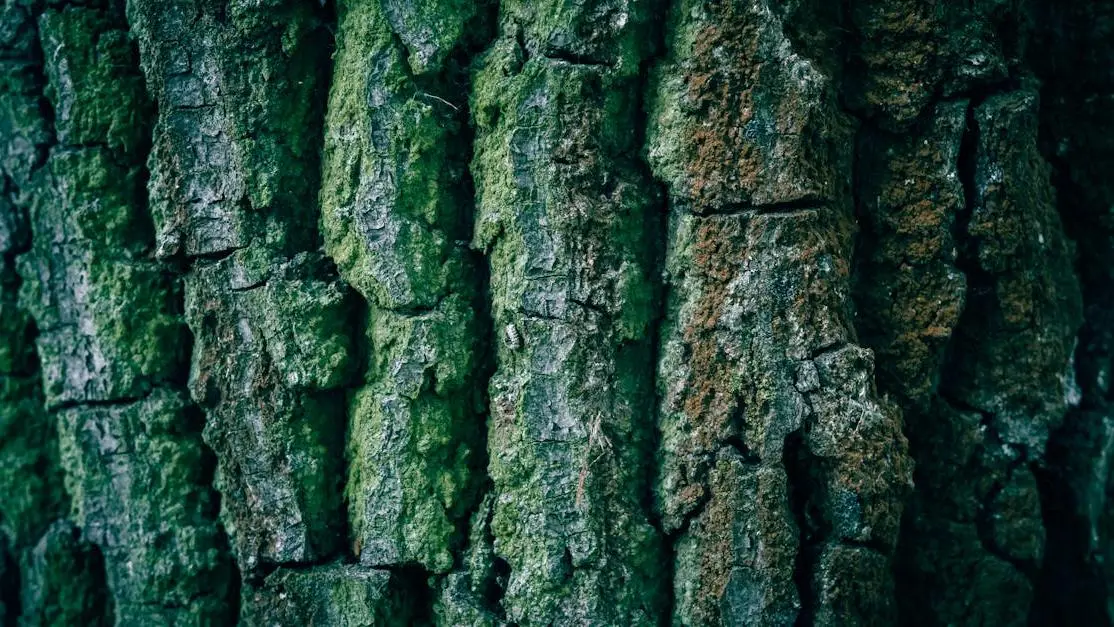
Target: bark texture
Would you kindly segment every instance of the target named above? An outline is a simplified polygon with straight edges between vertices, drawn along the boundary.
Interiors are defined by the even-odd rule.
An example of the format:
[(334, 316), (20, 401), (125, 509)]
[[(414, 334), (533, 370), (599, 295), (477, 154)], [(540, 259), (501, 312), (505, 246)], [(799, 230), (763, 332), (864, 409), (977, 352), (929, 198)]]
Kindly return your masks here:
[(0, 625), (975, 625), (1114, 624), (1114, 152), (1114, 5), (1083, 0), (980, 0), (965, 3), (871, 0), (5, 0), (0, 11)]

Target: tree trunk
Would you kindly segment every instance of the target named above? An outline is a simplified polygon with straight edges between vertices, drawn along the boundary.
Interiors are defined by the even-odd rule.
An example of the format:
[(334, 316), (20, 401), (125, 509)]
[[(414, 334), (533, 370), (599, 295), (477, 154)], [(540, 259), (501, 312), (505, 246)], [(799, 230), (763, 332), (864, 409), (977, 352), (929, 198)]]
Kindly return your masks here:
[(847, 0), (231, 0), (4, 0), (0, 35), (0, 625), (1114, 625), (1114, 208), (1114, 4), (1075, 0)]

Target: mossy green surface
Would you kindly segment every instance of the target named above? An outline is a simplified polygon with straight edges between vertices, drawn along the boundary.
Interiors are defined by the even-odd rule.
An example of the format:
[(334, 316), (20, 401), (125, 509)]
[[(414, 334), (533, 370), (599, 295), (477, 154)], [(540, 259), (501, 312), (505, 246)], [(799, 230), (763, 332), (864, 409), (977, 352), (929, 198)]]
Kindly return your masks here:
[(244, 268), (237, 253), (216, 263), (199, 264), (186, 282), (185, 317), (195, 335), (190, 383), (191, 396), (206, 412), (205, 437), (221, 462), (216, 481), (224, 499), (221, 515), (242, 569), (249, 572), (269, 563), (302, 562), (329, 554), (343, 544), (340, 487), (343, 466), (344, 398), (336, 389), (352, 376), (352, 346), (345, 341), (350, 311), (347, 293), (318, 256), (303, 254), (285, 262), (274, 262), (268, 273), (240, 290), (228, 284)]
[[(355, 295), (350, 288), (338, 281), (326, 279), (332, 272), (324, 268), (320, 258), (301, 255), (266, 280), (266, 284), (252, 291), (251, 312), (264, 332), (264, 342), (271, 360), (286, 386), (292, 389), (325, 390), (342, 387), (353, 379), (358, 356), (348, 334), (355, 320)], [(315, 263), (319, 274), (313, 275)]]
[[(40, 456), (30, 474), (40, 484), (22, 482), (35, 493), (41, 525), (67, 515), (63, 501), (71, 501), (75, 529), (57, 521), (36, 548), (22, 555), (24, 624), (173, 624), (188, 620), (220, 620), (233, 573), (216, 522), (210, 472), (195, 413), (178, 394), (161, 387), (181, 377), (187, 343), (172, 274), (146, 257), (154, 241), (145, 206), (143, 153), (147, 138), (148, 100), (118, 4), (35, 7), (38, 44), (51, 53), (42, 59), (43, 93), (39, 114), (52, 117), (53, 145), (40, 149), (41, 163), (19, 181), (18, 209), (27, 213), (29, 233), (17, 259), (21, 285), (19, 303), (34, 320), (42, 382), (28, 376), (19, 402), (3, 403), (5, 418), (22, 415), (21, 424), (5, 424), (11, 452)], [(64, 470), (66, 491), (48, 484)], [(28, 497), (12, 489), (13, 501)], [(5, 507), (5, 519), (19, 507)]]
[(66, 470), (66, 486), (73, 499), (73, 519), (103, 554), (109, 586), (113, 593), (117, 625), (174, 624), (184, 619), (218, 623), (228, 608), (225, 598), (232, 586), (233, 566), (224, 550), (224, 538), (214, 519), (217, 496), (210, 486), (212, 465), (197, 429), (198, 416), (182, 394), (156, 389), (148, 398), (128, 405), (65, 409), (58, 413), (62, 467)]
[(0, 528), (19, 550), (34, 545), (55, 517), (64, 515), (67, 502), (62, 486), (62, 474), (58, 466), (57, 440), (53, 418), (44, 411), (38, 380), (32, 376), (22, 376), (0, 373), (0, 516)]
[(137, 70), (137, 58), (124, 24), (109, 10), (71, 6), (62, 9), (45, 11), (39, 19), (40, 44), (47, 61), (44, 65), (48, 86), (45, 94), (53, 106), (55, 133), (58, 143), (72, 145), (98, 144), (135, 158), (148, 140), (150, 107), (142, 77)]
[[(1100, 624), (1110, 616), (1111, 348), (1109, 125), (1110, 9), (1087, 0), (947, 3), (797, 0), (7, 0), (0, 8), (0, 585), (0, 624), (472, 625), (595, 624)], [(919, 465), (912, 499), (905, 433)]]
[(451, 153), (459, 147), (460, 121), (453, 104), (440, 101), (438, 94), (426, 92), (411, 78), (389, 24), (376, 2), (357, 2), (341, 4), (335, 71), (328, 111), (321, 206), (326, 249), (346, 279), (372, 303), (396, 310), (431, 308), (447, 292), (460, 290), (464, 270), (458, 243), (467, 199), (461, 195), (462, 155)]
[(419, 624), (408, 596), (415, 592), (406, 588), (407, 581), (400, 581), (398, 576), (386, 570), (367, 569), (356, 565), (330, 564), (308, 569), (280, 569), (269, 575), (260, 589), (245, 589), (241, 606), (240, 624), (246, 627), (269, 627), (273, 625), (327, 625), (341, 627), (400, 627)]
[(4, 556), (2, 592), (5, 624), (36, 625), (75, 624), (106, 625), (110, 616), (103, 610), (111, 601), (102, 583), (103, 575), (94, 548), (78, 539), (70, 524), (55, 520), (65, 515), (68, 507), (59, 460), (55, 419), (45, 408), (35, 349), (36, 328), (31, 314), (17, 302), (20, 282), (14, 256), (27, 250), (32, 240), (27, 207), (35, 199), (34, 173), (44, 165), (45, 147), (52, 139), (42, 100), (43, 80), (36, 63), (38, 44), (34, 23), (39, 7), (27, 2), (7, 2), (0, 12), (0, 190), (4, 194), (0, 202), (0, 545)]
[(477, 329), (469, 302), (451, 295), (434, 311), (415, 317), (384, 310), (373, 310), (370, 346), (374, 357), (368, 376), (372, 381), (356, 392), (350, 405), (349, 480), (347, 487), (351, 527), (360, 559), (365, 563), (386, 565), (416, 561), (435, 572), (446, 572), (454, 563), (452, 551), (461, 541), (461, 523), (475, 499), (478, 478), (473, 475), (481, 454), (474, 450), (480, 427), (476, 418), (480, 393), (472, 384), (478, 364), (471, 349)]
[(24, 553), (19, 565), (21, 580), (20, 585), (18, 625), (22, 626), (79, 625), (93, 627), (106, 627), (114, 624), (128, 624), (125, 616), (115, 623), (112, 596), (105, 579), (104, 559), (97, 547), (81, 537), (81, 531), (66, 521), (59, 520), (49, 527), (35, 546)]
[[(450, 17), (445, 5), (360, 2), (339, 4), (338, 47), (326, 125), (321, 203), (326, 252), (337, 263), (341, 276), (368, 301), (368, 365), (363, 385), (350, 399), (347, 496), (353, 551), (364, 564), (382, 566), (415, 563), (440, 574), (454, 566), (453, 552), (462, 541), (465, 520), (478, 490), (482, 425), (478, 379), (483, 367), (479, 357), (483, 331), (477, 316), (479, 276), (466, 245), (470, 208), (465, 177), (468, 154), (463, 115), (464, 97), (449, 91), (463, 75), (446, 58), (474, 33), (463, 33), (462, 24), (473, 17), (466, 12)], [(426, 32), (405, 30), (419, 24), (424, 28), (447, 19), (456, 25), (426, 41)], [(398, 40), (413, 46), (409, 53)]]
[(58, 144), (51, 149), (46, 166), (34, 176), (29, 214), (32, 235), (30, 251), (20, 257), (21, 304), (33, 315), (39, 330), (38, 346), (47, 405), (134, 398), (182, 371), (184, 327), (173, 311), (175, 294), (169, 274), (143, 257), (153, 241), (144, 202), (141, 147), (147, 132), (147, 102), (134, 54), (119, 21), (122, 16), (103, 9), (72, 7), (45, 11), (39, 19), (42, 43), (52, 51), (44, 63), (47, 97), (53, 107)]
[(638, 114), (640, 58), (625, 57), (627, 41), (644, 55), (650, 48), (649, 29), (640, 19), (644, 7), (624, 2), (596, 2), (576, 5), (543, 2), (505, 4), (500, 37), (484, 56), (474, 82), (471, 106), (477, 136), (472, 171), (478, 199), (474, 245), (489, 254), (492, 312), (497, 338), (497, 369), (490, 383), (489, 470), (495, 493), (491, 526), (495, 554), (510, 566), (502, 603), (508, 620), (526, 625), (560, 621), (608, 624), (653, 624), (660, 621), (660, 539), (641, 503), (649, 473), (652, 401), (648, 388), (653, 249), (661, 202), (639, 166), (637, 136), (627, 131)]

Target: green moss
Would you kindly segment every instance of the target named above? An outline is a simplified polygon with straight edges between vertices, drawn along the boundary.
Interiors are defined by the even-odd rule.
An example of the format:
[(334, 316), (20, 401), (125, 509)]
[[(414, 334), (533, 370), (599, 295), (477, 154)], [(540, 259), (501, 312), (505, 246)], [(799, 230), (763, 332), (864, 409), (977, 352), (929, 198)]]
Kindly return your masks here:
[[(351, 398), (347, 496), (354, 548), (365, 564), (377, 565), (417, 563), (434, 572), (446, 572), (453, 564), (452, 550), (462, 535), (463, 519), (477, 489), (475, 448), (482, 436), (477, 415), (478, 327), (473, 309), (478, 276), (459, 240), (467, 233), (468, 199), (463, 196), (467, 145), (462, 134), (460, 104), (451, 103), (451, 69), (436, 72), (430, 65), (448, 53), (453, 36), (467, 37), (460, 26), (471, 17), (465, 13), (451, 17), (455, 24), (428, 41), (425, 27), (437, 18), (432, 4), (399, 4), (386, 8), (375, 2), (341, 3), (336, 58), (327, 120), (321, 205), (326, 251), (337, 265), (342, 278), (369, 300), (367, 384)], [(392, 28), (404, 43), (438, 48), (403, 50)], [(419, 80), (412, 71), (428, 73)]]
[(453, 106), (419, 87), (410, 77), (400, 50), (395, 46), (388, 22), (376, 3), (359, 3), (341, 8), (334, 80), (331, 89), (324, 154), (324, 180), (321, 195), (323, 233), (327, 251), (348, 281), (368, 299), (388, 308), (429, 308), (449, 289), (460, 270), (453, 251), (463, 208), (458, 197), (463, 166), (454, 152), (460, 127)]
[[(199, 264), (186, 282), (186, 319), (194, 334), (190, 388), (193, 398), (206, 409), (205, 437), (221, 462), (216, 482), (223, 495), (221, 517), (230, 534), (241, 568), (252, 573), (265, 564), (312, 560), (331, 553), (342, 543), (339, 484), (343, 475), (344, 395), (322, 387), (345, 384), (351, 373), (352, 354), (339, 335), (346, 325), (346, 296), (316, 255), (299, 255), (289, 262), (279, 263), (258, 283), (239, 286), (241, 262), (250, 264), (252, 256), (240, 260), (236, 254), (215, 263)], [(335, 355), (324, 354), (329, 347), (342, 351)]]
[(25, 553), (20, 564), (22, 578), (21, 587), (19, 624), (24, 625), (85, 625), (99, 627), (113, 624), (113, 610), (110, 592), (106, 585), (103, 558), (97, 548), (80, 537), (80, 531), (68, 522), (59, 520), (49, 528), (35, 547)]
[(257, 296), (250, 310), (260, 318), (259, 324), (266, 338), (266, 346), (275, 367), (283, 376), (285, 385), (293, 389), (330, 389), (340, 387), (351, 379), (356, 360), (348, 333), (353, 321), (353, 301), (351, 292), (339, 282), (301, 276), (292, 269), (268, 280), (265, 286), (253, 292)]
[(48, 81), (47, 96), (54, 104), (54, 123), (58, 141), (69, 145), (102, 144), (113, 150), (135, 156), (146, 141), (147, 123), (151, 108), (145, 93), (135, 54), (125, 30), (117, 28), (107, 13), (99, 8), (68, 7), (64, 10), (47, 10), (39, 19), (40, 38), (46, 58), (45, 69)]
[(416, 562), (435, 572), (446, 572), (453, 564), (452, 550), (459, 540), (464, 517), (474, 498), (479, 478), (474, 472), (478, 428), (473, 411), (479, 392), (474, 388), (476, 327), (469, 303), (456, 296), (445, 299), (434, 311), (416, 317), (379, 309), (372, 310), (370, 383), (355, 394), (350, 408), (349, 475), (347, 490), (351, 527), (364, 563), (375, 564)]
[(21, 302), (34, 317), (41, 332), (38, 344), (49, 405), (73, 401), (108, 400), (143, 395), (153, 384), (173, 378), (181, 367), (184, 326), (175, 318), (170, 277), (143, 259), (152, 242), (151, 224), (146, 214), (139, 153), (146, 140), (148, 110), (140, 76), (125, 32), (115, 28), (111, 13), (98, 8), (72, 7), (44, 12), (40, 21), (42, 45), (52, 52), (43, 62), (48, 81), (47, 95), (55, 112), (58, 144), (51, 150), (47, 166), (27, 189), (31, 199), (32, 249), (20, 258)]
[(151, 237), (150, 223), (142, 211), (142, 186), (137, 168), (119, 165), (114, 154), (98, 147), (72, 150), (55, 150), (50, 160), (51, 176), (42, 182), (45, 186), (32, 210), (32, 222), (39, 230), (58, 229), (69, 239), (81, 239), (86, 247), (101, 249), (113, 257), (137, 255), (150, 245)]
[(512, 3), (506, 11), (522, 22), (524, 33), (505, 32), (484, 57), (474, 80), (472, 108), (477, 135), (472, 170), (478, 197), (474, 245), (489, 253), (493, 323), (501, 338), (506, 328), (521, 341), (499, 341), (496, 372), (490, 384), (489, 469), (496, 495), (491, 524), (496, 553), (511, 566), (503, 604), (509, 620), (650, 624), (658, 620), (657, 591), (651, 574), (660, 564), (659, 538), (647, 521), (640, 495), (646, 483), (650, 393), (633, 381), (648, 374), (648, 340), (653, 290), (648, 277), (655, 201), (637, 162), (638, 147), (628, 130), (636, 117), (637, 85), (624, 61), (595, 56), (597, 45), (627, 36), (614, 22), (603, 21), (581, 31), (543, 21), (557, 15), (583, 21), (591, 11), (580, 5)]
[[(42, 331), (38, 340), (38, 350), (43, 367), (48, 404), (76, 400), (103, 400), (140, 395), (154, 384), (173, 378), (181, 368), (185, 326), (173, 312), (172, 284), (169, 276), (155, 266), (112, 258), (104, 253), (84, 250), (74, 245), (55, 257), (38, 248), (41, 237), (32, 252), (21, 260), (21, 273), (24, 277), (20, 300), (34, 316)], [(98, 355), (97, 359), (85, 358), (85, 353)]]
[(134, 369), (134, 374), (120, 376), (154, 382), (168, 379), (177, 371), (181, 363), (181, 348), (185, 341), (185, 325), (179, 317), (173, 314), (170, 299), (172, 286), (170, 277), (156, 267), (122, 262), (95, 263), (89, 268), (91, 318), (96, 337), (102, 344), (110, 363), (123, 370)]
[(416, 592), (411, 586), (422, 583), (407, 581), (385, 570), (365, 569), (355, 565), (330, 564), (307, 570), (282, 568), (269, 575), (260, 589), (245, 587), (240, 620), (245, 627), (269, 627), (273, 625), (339, 625), (352, 626), (373, 625), (386, 627), (412, 625), (416, 619), (411, 597)]
[(59, 417), (62, 446), (62, 461), (74, 501), (74, 519), (104, 554), (108, 580), (113, 593), (118, 618), (122, 623), (141, 622), (172, 614), (195, 615), (207, 620), (218, 620), (225, 610), (222, 599), (231, 585), (230, 565), (223, 556), (221, 535), (210, 515), (216, 503), (208, 485), (207, 464), (199, 435), (189, 429), (193, 420), (183, 398), (163, 390), (155, 390), (146, 400), (128, 405), (61, 411)]
[(38, 379), (34, 377), (20, 378), (0, 374), (0, 512), (6, 532), (20, 550), (35, 543), (51, 521), (64, 514), (66, 498), (63, 490), (62, 475), (58, 468), (58, 453), (54, 421), (43, 409)]

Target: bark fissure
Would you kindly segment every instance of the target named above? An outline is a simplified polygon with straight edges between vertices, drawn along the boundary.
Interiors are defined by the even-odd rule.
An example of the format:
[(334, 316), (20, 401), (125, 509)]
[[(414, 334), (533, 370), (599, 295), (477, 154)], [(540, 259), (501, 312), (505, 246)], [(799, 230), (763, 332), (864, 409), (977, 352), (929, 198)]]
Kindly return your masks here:
[(793, 625), (805, 627), (814, 623), (816, 614), (816, 599), (813, 589), (813, 578), (818, 556), (819, 539), (813, 524), (814, 515), (809, 509), (812, 497), (810, 488), (813, 482), (810, 472), (809, 454), (802, 433), (794, 432), (786, 438), (782, 462), (788, 476), (787, 486), (788, 498), (798, 534), (798, 546), (794, 564), (793, 579), (801, 606)]
[[(492, 298), (489, 259), (480, 251), (472, 249), (471, 243), (477, 211), (476, 188), (472, 171), (469, 166), (462, 175), (460, 185), (465, 201), (460, 217), (464, 225), (455, 244), (468, 247), (475, 290), (473, 305), (477, 322), (477, 375), (474, 379), (483, 397), (477, 421), (480, 434), (475, 443), (476, 455), (469, 468), (478, 486), (473, 501), (458, 523), (458, 540), (453, 548), (453, 567), (451, 573), (437, 581), (438, 588), (432, 592), (429, 617), (439, 624), (450, 624), (470, 619), (475, 623), (497, 623), (507, 618), (503, 602), (509, 570), (507, 563), (495, 556), (490, 529), (493, 512), (490, 500), (494, 490), (488, 470), (489, 458), (488, 436), (492, 428), (492, 413), (487, 392), (497, 368), (496, 346), (509, 340), (496, 329), (492, 309)], [(477, 19), (482, 33), (466, 46), (460, 47), (451, 57), (458, 73), (467, 73), (467, 81), (449, 80), (452, 85), (460, 86), (471, 97), (474, 73), (480, 58), (489, 51), (496, 38), (496, 25), (501, 3), (492, 0), (486, 7), (481, 5)], [(460, 121), (460, 151), (470, 163), (475, 153), (475, 131), (471, 104), (455, 106), (438, 96), (432, 96), (452, 106)]]
[[(648, 160), (651, 113), (649, 105), (653, 74), (667, 56), (666, 41), (666, 26), (663, 21), (652, 30), (652, 52), (641, 62), (637, 91), (637, 116), (634, 123), (635, 143), (639, 148), (638, 165), (649, 184), (655, 188), (658, 201), (653, 209), (657, 218), (650, 223), (648, 246), (650, 250), (649, 276), (653, 279), (652, 313), (649, 326), (650, 389), (653, 395), (649, 405), (653, 426), (647, 449), (653, 452), (653, 462), (650, 468), (650, 479), (645, 482), (642, 507), (663, 543), (661, 570), (666, 574), (663, 588), (670, 591), (667, 602), (662, 604), (662, 619), (673, 615), (675, 603), (672, 593), (675, 576), (675, 542), (697, 514), (687, 517), (678, 529), (667, 530), (656, 504), (655, 483), (652, 479), (658, 471), (658, 456), (661, 450), (662, 436), (657, 420), (663, 403), (657, 365), (661, 361), (663, 329), (666, 323), (671, 286), (666, 273), (670, 204), (669, 192), (666, 183), (656, 177)], [(672, 15), (675, 0), (659, 0), (654, 6), (655, 11), (664, 16)], [(696, 512), (701, 511), (706, 502), (696, 504)]]
[(722, 206), (706, 208), (694, 207), (688, 208), (694, 215), (712, 217), (723, 216), (727, 217), (740, 215), (748, 217), (752, 217), (760, 214), (779, 215), (792, 215), (824, 209), (829, 203), (818, 197), (809, 197), (782, 202), (766, 204), (728, 203)]

